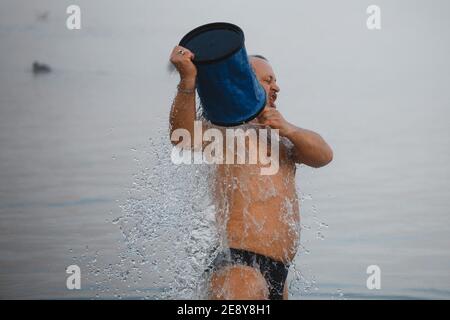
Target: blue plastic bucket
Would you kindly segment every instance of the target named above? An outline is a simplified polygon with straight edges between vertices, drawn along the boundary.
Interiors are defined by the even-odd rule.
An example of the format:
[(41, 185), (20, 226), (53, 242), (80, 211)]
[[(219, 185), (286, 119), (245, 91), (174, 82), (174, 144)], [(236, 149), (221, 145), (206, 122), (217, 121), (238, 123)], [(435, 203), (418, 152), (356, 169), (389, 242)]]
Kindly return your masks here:
[(187, 48), (195, 54), (194, 63), (197, 68), (197, 91), (202, 104), (204, 117), (214, 124), (222, 126), (236, 126), (254, 119), (263, 110), (266, 103), (266, 92), (259, 82), (250, 64), (244, 43), (244, 33), (238, 26), (228, 23), (211, 23), (197, 28), (185, 35), (180, 42), (180, 46)]

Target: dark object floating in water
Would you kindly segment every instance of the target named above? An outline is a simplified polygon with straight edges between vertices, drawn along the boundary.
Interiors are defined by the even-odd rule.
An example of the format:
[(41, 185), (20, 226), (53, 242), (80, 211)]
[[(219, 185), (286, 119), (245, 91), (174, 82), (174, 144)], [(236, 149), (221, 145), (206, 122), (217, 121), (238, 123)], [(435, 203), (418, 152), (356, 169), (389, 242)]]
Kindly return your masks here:
[(50, 11), (46, 11), (39, 13), (36, 15), (37, 19), (37, 20), (42, 21), (47, 21), (49, 16)]
[(48, 73), (52, 71), (51, 70), (50, 66), (46, 65), (47, 64), (40, 63), (36, 61), (34, 61), (32, 65), (32, 70), (34, 74)]

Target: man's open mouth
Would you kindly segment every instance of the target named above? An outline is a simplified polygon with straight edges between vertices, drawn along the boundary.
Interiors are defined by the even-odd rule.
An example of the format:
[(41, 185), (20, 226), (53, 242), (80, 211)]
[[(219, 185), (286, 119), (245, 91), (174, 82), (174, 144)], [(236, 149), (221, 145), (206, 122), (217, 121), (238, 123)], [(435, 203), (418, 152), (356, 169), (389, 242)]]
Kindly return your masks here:
[(276, 108), (276, 106), (275, 102), (277, 98), (277, 94), (275, 93), (273, 93), (269, 95), (269, 103), (271, 107)]

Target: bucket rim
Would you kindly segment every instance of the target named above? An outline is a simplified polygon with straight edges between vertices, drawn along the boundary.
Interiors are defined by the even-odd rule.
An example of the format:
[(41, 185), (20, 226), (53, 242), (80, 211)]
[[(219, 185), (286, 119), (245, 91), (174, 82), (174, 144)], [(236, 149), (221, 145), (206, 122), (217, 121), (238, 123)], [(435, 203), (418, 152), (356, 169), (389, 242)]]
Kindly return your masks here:
[(179, 43), (179, 45), (185, 47), (186, 43), (196, 36), (204, 32), (216, 29), (226, 29), (231, 30), (235, 32), (240, 36), (239, 43), (236, 47), (231, 50), (223, 55), (217, 58), (213, 59), (197, 60), (194, 56), (193, 62), (199, 64), (206, 64), (218, 62), (224, 60), (233, 55), (244, 47), (245, 42), (245, 38), (243, 30), (238, 26), (234, 24), (226, 22), (213, 22), (215, 23), (210, 23), (202, 25), (194, 29), (189, 32), (183, 37)]

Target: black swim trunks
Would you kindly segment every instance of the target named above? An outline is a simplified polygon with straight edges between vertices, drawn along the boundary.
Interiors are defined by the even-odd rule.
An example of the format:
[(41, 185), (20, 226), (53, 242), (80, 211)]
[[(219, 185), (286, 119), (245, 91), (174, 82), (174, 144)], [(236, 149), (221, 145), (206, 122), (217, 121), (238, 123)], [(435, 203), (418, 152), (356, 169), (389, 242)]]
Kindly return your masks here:
[(222, 252), (217, 255), (212, 264), (208, 269), (209, 272), (216, 271), (225, 266), (234, 265), (243, 265), (253, 267), (259, 270), (264, 277), (268, 285), (269, 293), (269, 300), (282, 300), (285, 282), (288, 274), (289, 266), (281, 262), (275, 260), (269, 257), (245, 250), (230, 248), (230, 249)]

